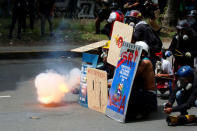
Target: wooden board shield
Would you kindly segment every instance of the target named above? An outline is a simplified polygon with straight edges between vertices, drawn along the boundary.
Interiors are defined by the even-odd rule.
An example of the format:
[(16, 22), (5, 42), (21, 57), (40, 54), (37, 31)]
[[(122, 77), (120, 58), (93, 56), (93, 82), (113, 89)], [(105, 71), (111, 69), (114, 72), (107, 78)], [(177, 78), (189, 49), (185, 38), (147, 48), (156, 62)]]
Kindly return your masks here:
[(70, 50), (73, 52), (79, 52), (80, 53), (85, 52), (98, 48), (106, 45), (106, 42), (109, 40), (105, 40), (97, 42), (87, 45), (77, 48)]
[(108, 99), (108, 95), (107, 80), (107, 72), (101, 70), (90, 68), (88, 68), (87, 71), (87, 83), (88, 101), (88, 107), (91, 109), (95, 110), (99, 112), (105, 113), (106, 112), (106, 108)]
[(125, 122), (125, 120), (128, 104), (130, 96), (130, 93), (132, 96), (132, 91), (131, 93), (133, 83), (138, 66), (139, 61), (141, 56), (142, 48), (133, 44), (125, 42), (124, 42), (122, 47), (121, 49), (120, 58), (117, 64), (114, 77), (113, 80), (112, 85), (109, 91), (109, 99), (107, 104), (106, 115), (120, 122)]
[(121, 47), (122, 47), (123, 41), (130, 42), (131, 42), (133, 33), (133, 27), (123, 23), (116, 21), (114, 25), (114, 26), (111, 38), (110, 46), (108, 55), (107, 62), (115, 66), (116, 66), (119, 59)]
[(83, 53), (82, 58), (81, 76), (80, 83), (79, 99), (79, 104), (80, 104), (85, 107), (88, 107), (88, 103), (87, 90), (87, 68), (96, 68), (98, 60), (98, 55), (91, 54), (85, 53)]

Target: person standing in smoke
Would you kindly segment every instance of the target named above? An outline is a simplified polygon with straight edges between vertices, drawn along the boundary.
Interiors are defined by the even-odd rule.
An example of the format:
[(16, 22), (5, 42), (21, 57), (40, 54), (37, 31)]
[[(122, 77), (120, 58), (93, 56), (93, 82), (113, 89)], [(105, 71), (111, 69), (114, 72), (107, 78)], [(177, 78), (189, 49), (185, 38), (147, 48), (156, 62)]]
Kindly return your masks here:
[(55, 0), (38, 0), (38, 11), (41, 21), (41, 35), (43, 36), (45, 33), (45, 22), (47, 18), (49, 24), (50, 36), (53, 36), (53, 25), (52, 21), (55, 5)]
[(12, 15), (12, 20), (11, 24), (8, 38), (11, 39), (12, 37), (16, 22), (18, 23), (18, 27), (17, 38), (20, 39), (21, 39), (21, 29), (24, 23), (26, 12), (25, 14), (26, 10), (26, 0), (13, 0), (13, 4)]

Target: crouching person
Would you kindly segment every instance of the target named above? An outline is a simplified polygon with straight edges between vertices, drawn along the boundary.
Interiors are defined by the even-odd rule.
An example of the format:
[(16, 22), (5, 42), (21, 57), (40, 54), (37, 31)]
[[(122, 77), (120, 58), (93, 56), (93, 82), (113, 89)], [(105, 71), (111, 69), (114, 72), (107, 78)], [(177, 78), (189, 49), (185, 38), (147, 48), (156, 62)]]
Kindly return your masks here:
[[(181, 115), (186, 115), (189, 113), (186, 111), (192, 107), (197, 107), (197, 75), (196, 71), (189, 66), (187, 64), (186, 66), (182, 66), (177, 72), (178, 80), (176, 84), (175, 88), (172, 93), (167, 103), (165, 103), (164, 113), (169, 114), (172, 112), (180, 112)], [(178, 105), (177, 106), (173, 106), (173, 105), (176, 99)]]
[(129, 103), (128, 105), (127, 120), (144, 118), (145, 117), (150, 113), (153, 111), (157, 110), (157, 100), (155, 84), (154, 75), (153, 66), (149, 58), (148, 57), (149, 51), (149, 47), (145, 42), (141, 41), (137, 42), (136, 41), (136, 45), (142, 46), (143, 50), (141, 55), (141, 59), (139, 63), (138, 68), (134, 81), (133, 86), (130, 97)]

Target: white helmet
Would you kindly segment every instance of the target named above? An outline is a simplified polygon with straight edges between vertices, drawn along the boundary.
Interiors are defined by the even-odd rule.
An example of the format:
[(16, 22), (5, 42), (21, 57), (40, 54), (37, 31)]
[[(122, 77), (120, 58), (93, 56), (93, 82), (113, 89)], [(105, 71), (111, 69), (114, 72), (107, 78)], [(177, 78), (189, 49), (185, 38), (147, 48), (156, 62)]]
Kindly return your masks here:
[(140, 46), (141, 46), (143, 50), (147, 52), (148, 54), (149, 52), (149, 46), (145, 43), (147, 42), (142, 41), (138, 41), (134, 44)]

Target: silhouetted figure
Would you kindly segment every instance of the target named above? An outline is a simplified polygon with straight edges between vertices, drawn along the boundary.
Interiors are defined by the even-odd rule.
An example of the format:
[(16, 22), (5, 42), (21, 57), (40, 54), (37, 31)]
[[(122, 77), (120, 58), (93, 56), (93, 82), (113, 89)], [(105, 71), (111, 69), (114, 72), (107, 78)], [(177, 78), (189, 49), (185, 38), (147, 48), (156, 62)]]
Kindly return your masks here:
[(27, 5), (28, 9), (28, 12), (30, 20), (30, 28), (33, 32), (34, 28), (34, 26), (36, 11), (36, 0), (27, 0), (28, 2), (28, 7)]
[(47, 18), (49, 25), (50, 35), (53, 36), (53, 26), (52, 19), (55, 6), (55, 0), (38, 0), (38, 11), (41, 21), (41, 35), (44, 35), (45, 33), (45, 24)]
[(11, 39), (13, 34), (13, 32), (16, 22), (18, 23), (18, 27), (17, 38), (20, 39), (21, 39), (21, 28), (24, 23), (23, 23), (25, 18), (26, 6), (26, 0), (13, 0), (13, 4), (12, 15), (12, 21), (9, 34), (9, 38)]

